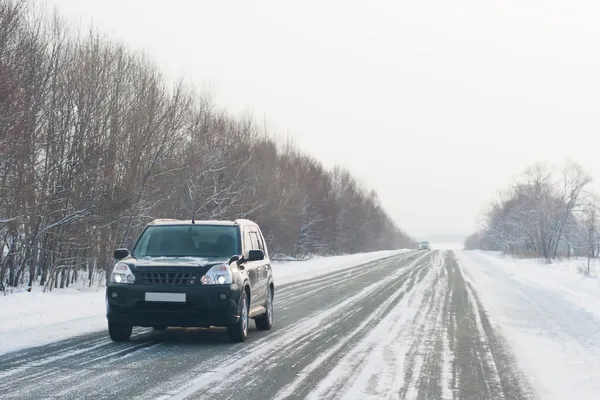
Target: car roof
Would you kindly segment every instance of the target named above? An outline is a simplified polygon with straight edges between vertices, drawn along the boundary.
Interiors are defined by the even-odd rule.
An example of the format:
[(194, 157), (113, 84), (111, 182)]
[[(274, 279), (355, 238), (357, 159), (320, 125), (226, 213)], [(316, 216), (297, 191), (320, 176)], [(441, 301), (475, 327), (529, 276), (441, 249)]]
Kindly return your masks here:
[(183, 225), (187, 225), (191, 226), (196, 225), (207, 225), (232, 226), (249, 226), (247, 225), (257, 226), (257, 224), (250, 220), (245, 219), (227, 220), (194, 220), (164, 219), (156, 219), (147, 224), (147, 226)]

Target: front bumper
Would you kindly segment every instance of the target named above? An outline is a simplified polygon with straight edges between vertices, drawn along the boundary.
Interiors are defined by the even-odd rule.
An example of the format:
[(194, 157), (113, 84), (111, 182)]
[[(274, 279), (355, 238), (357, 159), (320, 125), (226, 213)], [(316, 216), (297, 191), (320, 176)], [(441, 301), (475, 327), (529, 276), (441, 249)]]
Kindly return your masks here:
[[(180, 285), (176, 286), (158, 285), (124, 284), (111, 283), (106, 288), (106, 309), (108, 321), (112, 323), (123, 323), (127, 325), (148, 327), (157, 326), (192, 327), (226, 326), (236, 323), (239, 319), (239, 302), (242, 290), (238, 284), (209, 286), (195, 285)], [(154, 293), (185, 293), (186, 297), (185, 302), (166, 302), (146, 301), (147, 292)], [(224, 299), (220, 298), (224, 294)]]

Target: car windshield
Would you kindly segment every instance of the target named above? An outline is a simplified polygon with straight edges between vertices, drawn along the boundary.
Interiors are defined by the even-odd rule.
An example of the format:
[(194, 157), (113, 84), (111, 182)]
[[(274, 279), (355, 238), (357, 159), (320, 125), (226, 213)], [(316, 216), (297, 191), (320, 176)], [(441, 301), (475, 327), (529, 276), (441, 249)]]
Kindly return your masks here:
[(191, 257), (214, 258), (228, 258), (233, 255), (241, 253), (239, 244), (237, 227), (233, 226), (203, 225), (165, 225), (161, 226), (151, 226), (146, 229), (132, 252), (136, 258), (151, 257)]

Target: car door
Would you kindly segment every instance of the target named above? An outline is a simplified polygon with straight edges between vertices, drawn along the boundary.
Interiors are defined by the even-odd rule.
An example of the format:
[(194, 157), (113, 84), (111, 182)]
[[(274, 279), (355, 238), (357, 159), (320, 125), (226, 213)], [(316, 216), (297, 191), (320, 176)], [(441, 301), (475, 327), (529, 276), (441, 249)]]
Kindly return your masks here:
[[(265, 285), (263, 277), (265, 266), (265, 260), (261, 260), (252, 262), (253, 266), (256, 270), (257, 274), (257, 282), (256, 289), (253, 293), (253, 306), (261, 306), (265, 304), (266, 298), (266, 292)], [(255, 228), (251, 228), (250, 233), (251, 241), (253, 250), (262, 250), (262, 244), (259, 239), (259, 236)]]
[(265, 287), (265, 294), (269, 283), (269, 278), (272, 274), (271, 267), (270, 258), (266, 242), (260, 228), (257, 228), (257, 233), (260, 247), (263, 251), (265, 255), (262, 271), (262, 276), (263, 284)]
[(255, 227), (252, 231), (253, 238), (256, 242), (258, 249), (262, 250), (266, 257), (262, 260), (257, 262), (258, 273), (260, 282), (260, 288), (258, 289), (260, 293), (260, 300), (256, 301), (261, 301), (261, 305), (265, 303), (266, 299), (267, 291), (268, 278), (269, 268), (269, 261), (261, 234)]
[[(259, 272), (257, 266), (258, 266), (257, 262), (246, 261), (243, 265), (249, 281), (251, 292), (251, 300), (250, 309), (258, 305), (262, 305), (262, 303), (259, 303), (256, 298), (260, 291), (260, 283)], [(251, 229), (247, 226), (243, 231), (243, 251), (244, 257), (248, 257), (249, 251), (253, 249), (256, 244), (253, 241)]]

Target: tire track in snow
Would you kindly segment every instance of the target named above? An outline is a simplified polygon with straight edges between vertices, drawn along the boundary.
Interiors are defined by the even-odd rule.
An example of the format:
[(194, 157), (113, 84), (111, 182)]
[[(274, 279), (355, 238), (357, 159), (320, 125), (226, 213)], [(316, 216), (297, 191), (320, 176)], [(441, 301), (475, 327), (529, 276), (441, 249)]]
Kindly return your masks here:
[(359, 279), (372, 273), (372, 269), (381, 267), (383, 263), (387, 263), (391, 262), (396, 263), (414, 256), (414, 252), (406, 252), (398, 255), (387, 257), (381, 259), (345, 269), (312, 279), (308, 279), (276, 287), (275, 305), (280, 309), (285, 309), (296, 301), (298, 296), (311, 296), (327, 288), (334, 290), (340, 287), (344, 284), (356, 279)]
[[(49, 385), (62, 388), (63, 384), (67, 388), (56, 393), (68, 393), (75, 390), (82, 385), (90, 385), (95, 379), (95, 373), (99, 370), (95, 367), (91, 368), (87, 367), (91, 364), (98, 364), (99, 360), (104, 360), (103, 365), (105, 369), (109, 369), (111, 364), (119, 361), (135, 352), (148, 350), (160, 344), (149, 342), (144, 342), (132, 345), (122, 344), (114, 346), (100, 339), (97, 344), (89, 347), (82, 347), (27, 362), (7, 370), (5, 374), (0, 375), (0, 398), (41, 398), (39, 393), (44, 391), (44, 387)], [(41, 396), (43, 398), (65, 398), (53, 392), (47, 396)], [(20, 387), (13, 391), (12, 387)]]
[(414, 320), (411, 336), (413, 340), (406, 355), (405, 380), (406, 384), (399, 391), (400, 398), (413, 399), (424, 399), (441, 398), (442, 388), (440, 384), (442, 381), (441, 376), (442, 366), (439, 361), (441, 360), (443, 342), (440, 340), (443, 328), (443, 311), (445, 296), (448, 291), (448, 281), (444, 266), (446, 253), (440, 253), (433, 264), (432, 269), (433, 278), (429, 287), (426, 288), (423, 298), (423, 304)]
[(14, 399), (158, 399), (206, 398), (229, 399), (271, 399), (277, 393), (283, 398), (357, 398), (476, 399), (489, 398), (526, 399), (523, 383), (500, 336), (492, 329), (471, 283), (451, 252), (432, 251), (424, 253), (411, 252), (331, 273), (311, 280), (284, 285), (275, 292), (276, 325), (270, 333), (251, 330), (247, 343), (230, 344), (224, 331), (212, 330), (170, 329), (164, 332), (136, 329), (131, 343), (117, 344), (110, 342), (106, 334), (94, 334), (51, 345), (4, 355), (0, 373), (0, 397)]
[[(366, 307), (373, 308), (373, 297), (382, 297), (393, 294), (385, 290), (390, 284), (408, 274), (428, 257), (428, 254), (422, 254), (406, 267), (399, 268), (393, 261), (372, 271), (373, 276), (377, 270), (384, 279), (375, 280), (375, 284), (369, 280), (365, 286), (356, 293), (352, 292), (344, 297), (338, 297), (336, 304), (286, 329), (284, 334), (269, 337), (269, 345), (253, 350), (251, 354), (227, 364), (216, 365), (214, 370), (197, 376), (186, 389), (171, 398), (173, 399), (202, 398), (236, 399), (240, 397), (262, 399), (276, 391), (283, 380), (292, 380), (295, 374), (294, 366), (298, 369), (300, 364), (308, 363), (309, 359), (335, 345), (339, 336), (344, 334), (345, 326), (339, 326), (343, 322), (353, 325), (353, 315), (358, 319), (364, 316)], [(310, 342), (310, 353), (303, 356), (298, 351), (302, 345)], [(268, 377), (274, 374), (284, 374), (285, 378), (280, 376), (277, 383)], [(361, 280), (353, 280), (354, 284), (360, 285)]]
[[(353, 349), (344, 355), (326, 377), (321, 380), (316, 388), (307, 397), (311, 399), (340, 398), (346, 399), (371, 397), (380, 398), (398, 398), (398, 393), (404, 382), (402, 372), (403, 349), (398, 346), (400, 336), (407, 331), (419, 309), (424, 288), (428, 286), (433, 277), (430, 259), (428, 263), (415, 270), (413, 279), (400, 289), (396, 295), (399, 299), (367, 336), (362, 339)], [(436, 251), (434, 259), (440, 255)]]
[(424, 299), (423, 311), (425, 315), (421, 322), (416, 323), (415, 341), (406, 359), (406, 381), (410, 382), (400, 392), (400, 398), (421, 400), (436, 399), (524, 399), (528, 397), (525, 385), (514, 368), (515, 364), (497, 334), (493, 331), (485, 313), (472, 287), (465, 281), (462, 270), (456, 260), (453, 252), (448, 252), (432, 289)]
[[(0, 371), (0, 397), (19, 399), (85, 398), (90, 395), (95, 399), (110, 398), (153, 399), (164, 395), (168, 398), (178, 393), (184, 385), (201, 373), (214, 371), (215, 366), (241, 359), (262, 348), (269, 347), (272, 340), (289, 332), (292, 327), (310, 320), (313, 314), (327, 309), (337, 302), (349, 298), (362, 285), (353, 278), (353, 274), (369, 284), (373, 282), (365, 277), (371, 273), (371, 279), (377, 280), (385, 276), (400, 263), (415, 256), (416, 252), (408, 252), (327, 274), (311, 280), (283, 285), (276, 291), (275, 302), (276, 319), (274, 329), (269, 332), (250, 331), (249, 341), (242, 344), (232, 344), (228, 342), (226, 333), (222, 330), (169, 329), (163, 332), (154, 332), (146, 328), (135, 328), (131, 343), (113, 344), (105, 331), (3, 355)], [(315, 341), (321, 331), (316, 330), (306, 337)], [(288, 303), (290, 309), (281, 309), (281, 299)], [(360, 309), (347, 314), (357, 319)], [(312, 341), (307, 340), (302, 346), (309, 348)]]
[[(356, 357), (352, 356), (348, 358), (340, 359), (339, 353), (353, 341), (358, 341), (357, 337), (365, 335), (365, 332), (368, 328), (378, 324), (379, 320), (383, 318), (394, 309), (401, 299), (406, 293), (411, 291), (417, 280), (419, 271), (427, 266), (427, 263), (418, 265), (413, 269), (409, 271), (406, 279), (400, 282), (400, 288), (390, 287), (392, 294), (374, 311), (356, 328), (346, 335), (333, 346), (329, 348), (299, 372), (296, 379), (277, 393), (276, 399), (281, 399), (289, 396), (302, 394), (302, 391), (297, 389), (306, 381), (321, 374), (318, 369), (325, 363), (329, 365), (336, 361), (338, 365), (343, 365), (348, 372), (354, 371), (354, 364), (360, 364), (360, 357)], [(335, 381), (336, 386), (343, 386), (347, 381), (352, 379), (351, 373), (341, 375), (342, 382)]]
[[(328, 375), (315, 380), (316, 386), (306, 398), (313, 399), (414, 399), (420, 400), (441, 399), (528, 399), (527, 385), (514, 368), (514, 364), (500, 338), (492, 329), (473, 289), (464, 279), (452, 252), (437, 252), (430, 266), (413, 271), (414, 282), (397, 290), (409, 290), (401, 296), (396, 294), (401, 299), (355, 347), (336, 359)], [(299, 380), (286, 388), (278, 398), (299, 397), (304, 393), (300, 384), (306, 384), (307, 378), (302, 375)]]
[[(456, 323), (455, 315), (451, 313), (448, 310), (443, 313), (442, 322), (444, 328), (442, 334), (442, 361), (440, 381), (441, 391), (441, 398), (444, 400), (453, 400), (457, 391), (453, 384), (453, 369), (455, 356), (450, 343), (450, 339), (449, 330), (451, 325)], [(445, 304), (446, 308), (452, 301), (453, 292), (449, 290)], [(446, 275), (451, 272), (446, 268)]]
[[(504, 339), (494, 330), (473, 287), (472, 282), (468, 274), (453, 254), (451, 265), (456, 277), (456, 285), (458, 301), (455, 305), (455, 345), (458, 349), (469, 346), (473, 349), (473, 356), (468, 359), (462, 357), (455, 366), (455, 383), (461, 398), (476, 398), (485, 390), (485, 397), (497, 399), (531, 399), (535, 398), (529, 384), (517, 367), (516, 361)], [(460, 334), (461, 330), (466, 330), (477, 334), (469, 335)], [(470, 310), (467, 315), (461, 314), (459, 310)], [(457, 355), (465, 352), (458, 351)]]

